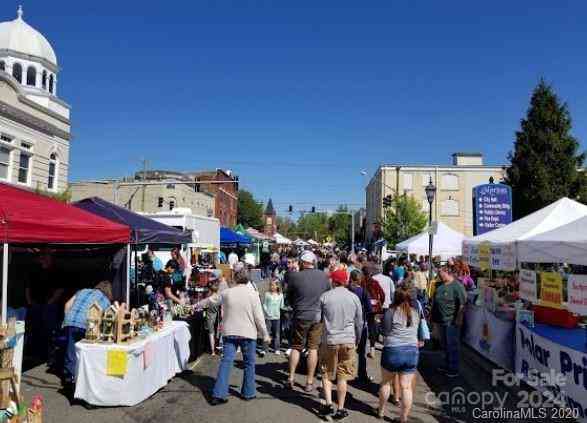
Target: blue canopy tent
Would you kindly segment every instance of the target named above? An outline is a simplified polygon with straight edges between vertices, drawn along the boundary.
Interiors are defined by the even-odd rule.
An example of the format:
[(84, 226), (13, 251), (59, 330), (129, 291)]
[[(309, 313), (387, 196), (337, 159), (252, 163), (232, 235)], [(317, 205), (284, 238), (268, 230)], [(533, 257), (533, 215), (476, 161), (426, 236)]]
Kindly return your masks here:
[[(142, 244), (188, 244), (192, 242), (192, 237), (191, 233), (171, 227), (151, 219), (97, 197), (92, 197), (73, 203), (73, 205), (78, 208), (111, 221), (123, 224), (131, 228), (131, 236), (130, 243), (135, 245)], [(113, 281), (113, 285), (117, 285), (118, 278), (126, 274), (125, 265), (130, 265), (130, 261), (131, 252), (129, 247), (126, 254), (128, 258), (120, 257), (119, 260), (120, 264)], [(135, 288), (137, 285), (137, 252), (135, 248)], [(130, 287), (127, 283), (126, 292), (127, 303), (130, 299)]]
[(243, 235), (237, 233), (229, 228), (221, 227), (220, 232), (220, 241), (221, 247), (229, 248), (244, 247), (251, 247), (251, 239)]

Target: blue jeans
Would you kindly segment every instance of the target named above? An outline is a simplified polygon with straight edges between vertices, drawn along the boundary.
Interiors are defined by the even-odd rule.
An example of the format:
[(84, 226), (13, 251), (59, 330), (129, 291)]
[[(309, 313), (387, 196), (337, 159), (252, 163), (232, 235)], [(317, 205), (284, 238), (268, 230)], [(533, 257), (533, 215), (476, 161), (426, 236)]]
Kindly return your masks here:
[(366, 349), (368, 338), (368, 329), (365, 324), (361, 333), (361, 336), (358, 348), (358, 379), (368, 379), (367, 364)]
[(442, 345), (445, 350), (445, 366), (448, 371), (453, 372), (459, 372), (459, 347), (460, 339), (459, 332), (459, 327), (453, 324), (442, 324), (440, 327)]
[(227, 399), (230, 382), (230, 375), (233, 365), (237, 349), (240, 346), (243, 355), (244, 367), (243, 381), (241, 389), (241, 395), (245, 398), (251, 398), (256, 395), (255, 372), (255, 362), (256, 340), (232, 336), (225, 336), (223, 339), (223, 355), (218, 370), (217, 378), (214, 386), (212, 395), (214, 398)]
[[(272, 347), (274, 351), (278, 351), (281, 345), (280, 341), (281, 331), (281, 322), (279, 319), (273, 320), (266, 319), (266, 324), (268, 332), (272, 338)], [(264, 350), (267, 350), (268, 345), (264, 345)]]
[(77, 362), (75, 344), (84, 338), (87, 330), (71, 326), (66, 326), (64, 330), (67, 341), (64, 362), (64, 380), (68, 383), (74, 383), (75, 381)]

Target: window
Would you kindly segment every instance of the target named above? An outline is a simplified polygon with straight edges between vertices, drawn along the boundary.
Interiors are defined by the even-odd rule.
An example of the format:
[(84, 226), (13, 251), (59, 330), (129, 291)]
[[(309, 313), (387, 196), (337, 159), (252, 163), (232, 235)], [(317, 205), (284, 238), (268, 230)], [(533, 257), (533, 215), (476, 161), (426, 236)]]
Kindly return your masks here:
[(426, 173), (422, 173), (421, 178), (422, 176), (422, 186), (424, 187), (428, 185), (431, 179), (432, 179), (433, 184), (435, 182), (433, 173), (429, 172), (424, 172)]
[(49, 91), (52, 95), (54, 91), (54, 77), (52, 73), (49, 78)]
[(175, 206), (175, 202), (174, 200), (170, 200), (169, 203), (169, 210), (171, 211), (173, 210)]
[(15, 79), (20, 83), (22, 83), (22, 66), (18, 63), (14, 63), (13, 65), (12, 74)]
[(403, 177), (403, 186), (404, 190), (412, 190), (413, 188), (413, 175), (411, 174), (404, 174)]
[(173, 184), (167, 184), (166, 187), (168, 189), (175, 189), (175, 185)]
[(26, 82), (28, 86), (36, 86), (36, 71), (35, 67), (31, 66), (29, 66), (27, 70), (27, 75)]
[(0, 140), (5, 142), (7, 143), (11, 143), (13, 140), (14, 139), (10, 136), (5, 134), (0, 134)]
[(8, 180), (9, 169), (10, 163), (10, 150), (7, 148), (0, 146), (0, 179), (4, 180)]
[(0, 70), (5, 71), (5, 63), (4, 61), (0, 61)]
[(158, 208), (162, 208), (164, 204), (164, 198), (162, 197), (158, 197)]
[(444, 200), (441, 204), (441, 214), (444, 216), (459, 216), (459, 205), (458, 201), (448, 198), (450, 199)]
[(44, 70), (43, 69), (42, 76), (42, 87), (45, 91), (47, 88), (47, 72)]
[(50, 155), (49, 164), (48, 181), (47, 185), (49, 190), (56, 190), (57, 186), (57, 170), (58, 166), (57, 157), (55, 153), (54, 153)]
[(446, 174), (442, 175), (442, 183), (440, 188), (444, 190), (457, 190), (459, 189), (459, 185), (458, 176), (454, 174)]
[(28, 155), (21, 152), (20, 156), (18, 172), (18, 182), (26, 184), (30, 183), (29, 182), (29, 176), (30, 160), (31, 156)]

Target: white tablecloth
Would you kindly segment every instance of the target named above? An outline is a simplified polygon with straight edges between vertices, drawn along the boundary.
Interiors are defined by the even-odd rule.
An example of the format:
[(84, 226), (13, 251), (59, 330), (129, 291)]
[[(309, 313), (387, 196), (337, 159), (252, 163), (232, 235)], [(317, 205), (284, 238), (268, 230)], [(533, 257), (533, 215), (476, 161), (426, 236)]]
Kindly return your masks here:
[[(82, 342), (76, 343), (76, 353), (78, 361), (76, 382), (75, 397), (84, 400), (90, 404), (100, 406), (133, 406), (145, 400), (167, 384), (175, 375), (186, 369), (190, 354), (189, 342), (191, 337), (187, 323), (174, 321), (160, 331), (151, 335), (146, 339), (128, 344), (93, 344)], [(107, 351), (113, 349), (127, 351), (127, 374), (123, 377), (107, 376)], [(146, 343), (151, 343), (152, 359), (150, 365), (145, 368), (144, 355)]]

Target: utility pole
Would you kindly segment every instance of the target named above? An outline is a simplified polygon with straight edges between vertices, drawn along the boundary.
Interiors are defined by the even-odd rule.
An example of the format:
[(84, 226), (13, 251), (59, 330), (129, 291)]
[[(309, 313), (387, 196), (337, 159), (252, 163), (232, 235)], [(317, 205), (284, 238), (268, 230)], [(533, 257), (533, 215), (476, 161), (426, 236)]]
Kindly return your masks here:
[[(146, 200), (146, 185), (143, 185), (142, 192), (142, 209), (141, 207), (142, 213), (146, 211), (145, 205), (146, 206), (145, 202)], [(143, 164), (143, 173), (142, 182), (146, 182), (147, 167), (148, 161), (147, 159), (143, 158), (142, 162)]]

